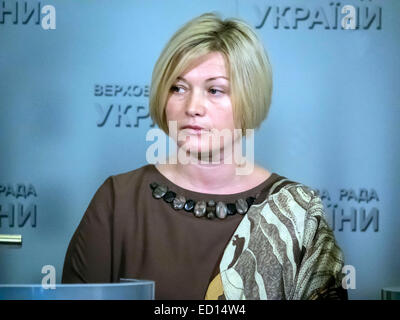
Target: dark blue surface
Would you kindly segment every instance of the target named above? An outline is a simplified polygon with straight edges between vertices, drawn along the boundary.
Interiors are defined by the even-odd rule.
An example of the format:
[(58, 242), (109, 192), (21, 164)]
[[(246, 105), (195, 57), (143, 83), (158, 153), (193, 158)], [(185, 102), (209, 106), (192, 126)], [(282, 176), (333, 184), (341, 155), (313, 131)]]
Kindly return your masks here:
[(47, 289), (41, 285), (23, 284), (25, 285), (0, 285), (0, 300), (154, 300), (154, 282), (146, 280), (126, 280), (121, 283), (97, 284), (56, 284), (54, 289), (49, 288)]

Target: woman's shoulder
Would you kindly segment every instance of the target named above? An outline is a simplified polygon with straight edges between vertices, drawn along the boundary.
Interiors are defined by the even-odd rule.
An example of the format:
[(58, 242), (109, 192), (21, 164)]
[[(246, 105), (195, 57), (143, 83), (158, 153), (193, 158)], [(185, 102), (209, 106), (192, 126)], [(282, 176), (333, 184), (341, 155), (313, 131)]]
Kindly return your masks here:
[(270, 188), (268, 196), (266, 200), (270, 198), (277, 200), (288, 202), (289, 201), (294, 202), (306, 209), (309, 205), (312, 198), (318, 197), (318, 191), (308, 185), (293, 179), (288, 178), (285, 176), (275, 173), (278, 177)]
[(291, 225), (295, 225), (298, 232), (302, 234), (304, 227), (304, 222), (310, 219), (314, 220), (315, 219), (320, 220), (325, 216), (324, 207), (317, 191), (308, 185), (293, 179), (290, 179), (285, 176), (274, 173), (276, 176), (273, 180), (266, 195), (262, 196), (264, 200), (258, 202), (256, 207), (252, 212), (256, 216), (261, 215), (268, 221), (272, 221), (276, 218), (283, 223), (288, 223)]
[(151, 164), (147, 164), (132, 170), (115, 174), (110, 176), (109, 179), (112, 179), (114, 183), (120, 183), (124, 184), (129, 183), (136, 183), (138, 179), (139, 180), (143, 179), (153, 172), (154, 171)]
[[(256, 204), (252, 210), (248, 212), (247, 218), (254, 222), (265, 220), (269, 225), (274, 225), (281, 234), (285, 234), (287, 239), (291, 238), (293, 240), (302, 243), (306, 232), (308, 236), (316, 233), (318, 226), (326, 225), (324, 206), (317, 192), (313, 188), (308, 185), (286, 177), (281, 175), (278, 175), (271, 187), (268, 194), (263, 201)], [(244, 230), (244, 234), (250, 234), (253, 232)]]
[(98, 192), (101, 191), (104, 193), (106, 192), (114, 194), (135, 193), (139, 189), (143, 188), (144, 184), (148, 184), (154, 174), (154, 170), (150, 164), (147, 164), (135, 169), (128, 171), (120, 173), (110, 175), (107, 177), (99, 188)]
[(272, 201), (281, 202), (282, 206), (289, 207), (287, 206), (293, 207), (293, 203), (297, 204), (306, 209), (311, 199), (317, 195), (316, 191), (308, 185), (287, 177), (286, 176), (274, 171), (269, 171), (258, 165), (254, 167), (254, 178), (265, 182), (266, 186), (261, 192), (258, 203)]

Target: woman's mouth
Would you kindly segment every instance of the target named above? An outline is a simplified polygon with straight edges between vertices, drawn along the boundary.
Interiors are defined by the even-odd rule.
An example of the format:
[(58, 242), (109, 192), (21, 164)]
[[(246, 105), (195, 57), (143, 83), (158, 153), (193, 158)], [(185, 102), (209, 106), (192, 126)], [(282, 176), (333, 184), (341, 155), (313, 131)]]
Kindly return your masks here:
[(182, 127), (181, 126), (181, 130), (183, 130), (188, 133), (199, 134), (202, 132), (206, 131), (205, 130), (204, 128), (196, 125), (187, 125)]

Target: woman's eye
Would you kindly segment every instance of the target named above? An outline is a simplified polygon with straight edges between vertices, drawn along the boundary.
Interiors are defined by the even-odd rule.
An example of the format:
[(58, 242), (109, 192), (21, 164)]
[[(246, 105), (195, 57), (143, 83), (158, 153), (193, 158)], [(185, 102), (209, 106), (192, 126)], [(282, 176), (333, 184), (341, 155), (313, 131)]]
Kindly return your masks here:
[(171, 88), (171, 92), (182, 93), (183, 93), (184, 90), (185, 89), (179, 86), (172, 86)]
[(212, 95), (218, 95), (223, 93), (223, 91), (213, 88), (210, 88), (209, 91)]

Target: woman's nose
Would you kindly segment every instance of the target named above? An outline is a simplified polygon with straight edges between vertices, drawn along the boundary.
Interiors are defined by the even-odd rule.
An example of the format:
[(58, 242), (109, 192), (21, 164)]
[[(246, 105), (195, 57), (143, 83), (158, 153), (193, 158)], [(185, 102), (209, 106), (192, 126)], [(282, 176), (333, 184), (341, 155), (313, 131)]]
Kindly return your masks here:
[(193, 90), (190, 95), (186, 105), (186, 108), (185, 113), (189, 116), (193, 117), (194, 116), (203, 116), (205, 112), (205, 98), (203, 94), (199, 89), (199, 91)]

